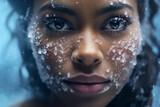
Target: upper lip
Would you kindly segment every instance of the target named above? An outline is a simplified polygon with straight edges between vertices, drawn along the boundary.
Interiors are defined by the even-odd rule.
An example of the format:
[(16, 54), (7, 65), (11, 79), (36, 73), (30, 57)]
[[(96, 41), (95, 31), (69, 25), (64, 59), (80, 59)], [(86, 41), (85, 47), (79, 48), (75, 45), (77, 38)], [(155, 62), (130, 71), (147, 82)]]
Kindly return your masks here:
[(91, 76), (85, 75), (80, 75), (76, 76), (66, 80), (65, 82), (76, 83), (78, 83), (87, 84), (85, 83), (90, 84), (95, 84), (109, 82), (110, 80), (98, 75), (89, 75)]

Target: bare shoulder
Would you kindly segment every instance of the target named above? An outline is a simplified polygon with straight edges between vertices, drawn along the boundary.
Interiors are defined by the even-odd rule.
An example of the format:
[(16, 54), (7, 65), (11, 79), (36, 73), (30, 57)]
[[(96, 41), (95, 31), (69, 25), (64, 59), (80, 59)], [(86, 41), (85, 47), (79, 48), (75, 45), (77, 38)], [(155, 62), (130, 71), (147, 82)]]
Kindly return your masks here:
[(49, 107), (48, 102), (44, 100), (35, 99), (31, 99), (29, 100), (28, 100), (24, 102), (17, 104), (13, 106), (10, 107)]

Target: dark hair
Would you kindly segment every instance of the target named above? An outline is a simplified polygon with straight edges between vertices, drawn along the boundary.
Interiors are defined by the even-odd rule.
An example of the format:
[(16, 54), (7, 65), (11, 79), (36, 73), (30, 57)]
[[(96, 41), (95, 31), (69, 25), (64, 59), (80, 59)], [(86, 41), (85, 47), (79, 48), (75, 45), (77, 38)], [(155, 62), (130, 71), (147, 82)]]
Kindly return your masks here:
[[(158, 59), (160, 56), (153, 52), (152, 47), (150, 44), (154, 45), (152, 46), (157, 46), (158, 49), (160, 49), (160, 46), (153, 32), (149, 32), (149, 33), (146, 38), (150, 39), (151, 41), (150, 40), (151, 44), (145, 41), (144, 42), (141, 54), (137, 56), (137, 65), (136, 65), (131, 77), (129, 81), (119, 94), (114, 98), (108, 106), (111, 107), (118, 107), (116, 106), (125, 107), (123, 106), (132, 107), (137, 107), (137, 106), (141, 107), (145, 105), (150, 105), (152, 102), (152, 96), (151, 92), (155, 83), (156, 83), (158, 73), (159, 73), (160, 68), (158, 65)], [(12, 6), (14, 11), (18, 12), (20, 14), (20, 18), (18, 20), (18, 26), (20, 26), (19, 30), (17, 30), (14, 32), (12, 32), (12, 36), (18, 39), (19, 46), (23, 60), (23, 64), (21, 65), (25, 65), (30, 75), (29, 76), (29, 81), (32, 88), (33, 92), (37, 92), (37, 90), (47, 96), (50, 92), (46, 87), (41, 81), (39, 77), (38, 71), (35, 63), (35, 59), (33, 57), (31, 48), (29, 45), (27, 35), (27, 29), (30, 18), (32, 14), (33, 5), (33, 1), (31, 0), (8, 0), (11, 5)], [(150, 31), (154, 31), (153, 18), (157, 11), (158, 11), (158, 7), (154, 0), (137, 0), (138, 8), (139, 15), (141, 24), (142, 26), (145, 22), (146, 14), (145, 14), (147, 6), (148, 6), (149, 11), (148, 22), (150, 26), (153, 29)]]

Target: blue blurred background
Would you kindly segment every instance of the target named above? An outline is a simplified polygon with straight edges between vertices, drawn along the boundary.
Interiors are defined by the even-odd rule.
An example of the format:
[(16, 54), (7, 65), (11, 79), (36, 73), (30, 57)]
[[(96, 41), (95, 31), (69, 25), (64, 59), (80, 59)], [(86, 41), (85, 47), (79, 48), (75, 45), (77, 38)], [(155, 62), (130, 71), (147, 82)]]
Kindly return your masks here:
[[(15, 40), (10, 41), (11, 37), (10, 34), (5, 25), (5, 23), (7, 16), (11, 11), (10, 5), (5, 1), (7, 0), (1, 0), (0, 3), (0, 33), (1, 31), (0, 38), (0, 107), (8, 107), (8, 106), (20, 101), (22, 101), (27, 98), (29, 98), (30, 94), (28, 91), (23, 88), (20, 87), (19, 71), (19, 68), (22, 62), (19, 50), (17, 45), (17, 41)], [(152, 107), (160, 107), (160, 77), (159, 80), (158, 79), (157, 84), (153, 90), (153, 95), (154, 95)], [(159, 11), (154, 20), (154, 24), (155, 24), (157, 30), (156, 31), (157, 38), (160, 42), (160, 11)], [(14, 26), (16, 22), (15, 21), (18, 16), (19, 15), (15, 14), (14, 15), (9, 23), (9, 24), (12, 29), (15, 29), (15, 26)], [(160, 65), (160, 61), (159, 59), (159, 63)], [(10, 45), (7, 45), (8, 44)]]

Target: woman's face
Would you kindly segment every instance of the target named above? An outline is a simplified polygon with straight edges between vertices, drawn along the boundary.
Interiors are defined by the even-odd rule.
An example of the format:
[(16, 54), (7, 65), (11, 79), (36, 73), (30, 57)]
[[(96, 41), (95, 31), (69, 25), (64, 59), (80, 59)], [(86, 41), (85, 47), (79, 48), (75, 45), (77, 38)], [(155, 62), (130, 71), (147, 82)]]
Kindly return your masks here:
[(29, 25), (28, 32), (29, 32), (28, 36), (30, 39), (33, 51), (33, 54), (36, 60), (39, 72), (41, 79), (57, 98), (60, 102), (64, 102), (64, 104), (72, 106), (76, 105), (77, 103), (81, 106), (89, 105), (98, 107), (107, 105), (121, 90), (124, 86), (132, 73), (134, 67), (136, 63), (136, 57), (138, 53), (140, 46), (141, 34), (136, 0), (34, 0), (33, 16)]

